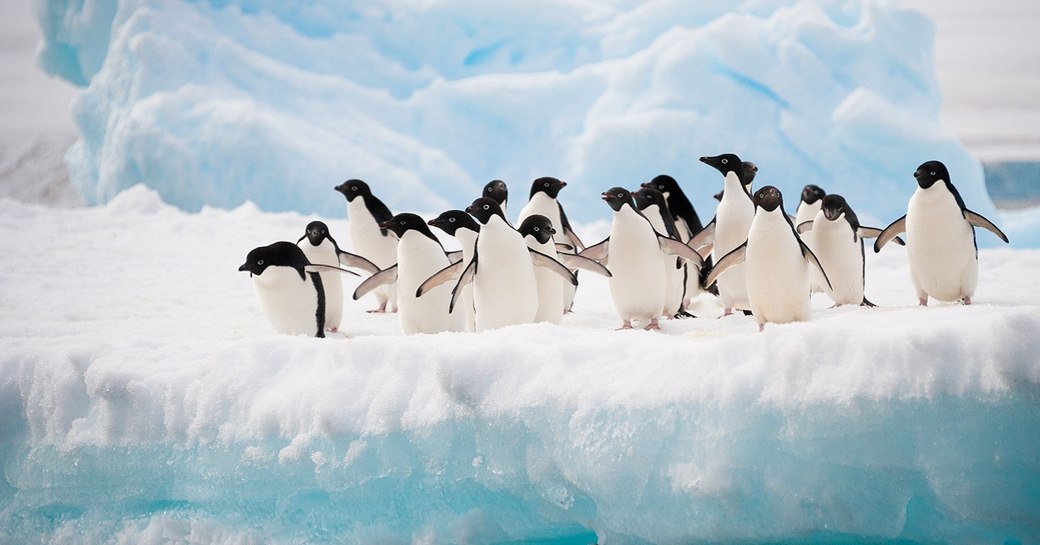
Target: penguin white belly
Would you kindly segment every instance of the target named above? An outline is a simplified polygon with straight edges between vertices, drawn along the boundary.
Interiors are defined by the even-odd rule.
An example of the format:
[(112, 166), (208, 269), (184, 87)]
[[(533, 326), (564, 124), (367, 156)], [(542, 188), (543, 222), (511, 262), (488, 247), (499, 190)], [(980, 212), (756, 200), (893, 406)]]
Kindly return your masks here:
[(614, 214), (608, 249), (610, 277), (608, 282), (616, 310), (623, 321), (640, 320), (649, 322), (659, 317), (665, 304), (666, 280), (660, 247), (652, 227), (630, 207), (626, 206)]
[(286, 334), (315, 336), (318, 330), (317, 322), (318, 295), (310, 275), (305, 273), (305, 278), (301, 279), (299, 273), (292, 267), (272, 267), (265, 269), (263, 273), (252, 277), (254, 288), (266, 316), (276, 332)]
[[(548, 217), (559, 238), (563, 237), (564, 230), (558, 202), (543, 192), (537, 192), (521, 210), (518, 217), (517, 225), (522, 224), (525, 219), (532, 215), (538, 214)], [(554, 275), (560, 282), (561, 288), (560, 299), (561, 313), (569, 310), (572, 305), (576, 287), (553, 273), (548, 273)], [(540, 276), (544, 276), (540, 270), (535, 271)], [(575, 274), (577, 271), (572, 269)], [(539, 319), (536, 321), (545, 321)]]
[[(473, 301), (473, 285), (470, 283), (463, 287), (463, 292), (460, 300), (463, 307), (466, 327), (465, 330), (472, 332), (476, 330), (475, 313)], [(462, 248), (462, 263), (465, 265), (471, 262), (474, 254), (476, 239), (476, 233), (468, 230), (461, 229), (457, 231), (455, 236), (460, 243)]]
[[(663, 254), (662, 261), (665, 273), (666, 293), (661, 315), (670, 317), (676, 315), (683, 302), (684, 292), (687, 287), (683, 284), (689, 279), (685, 277), (681, 263), (677, 268), (677, 256)], [(654, 204), (647, 207), (644, 211), (652, 226), (659, 234), (667, 236), (667, 231), (658, 206)], [(699, 277), (692, 280), (699, 285)]]
[[(348, 227), (355, 253), (369, 260), (381, 269), (392, 266), (397, 261), (397, 239), (389, 234), (384, 236), (379, 228), (377, 223), (366, 207), (362, 197), (358, 197), (347, 203)], [(391, 307), (396, 308), (397, 283), (375, 288), (374, 293), (381, 305), (388, 302)]]
[[(748, 199), (727, 199), (725, 195), (717, 210), (715, 239), (712, 254), (713, 259), (716, 263), (725, 255), (748, 240), (750, 226), (754, 218), (754, 206)], [(749, 305), (746, 276), (746, 264), (740, 264), (733, 267), (720, 275), (717, 280), (720, 300), (726, 308), (748, 309)], [(730, 191), (728, 184), (725, 191)]]
[[(338, 331), (342, 320), (343, 302), (342, 273), (332, 272), (320, 272), (325, 294), (325, 328), (331, 331)], [(305, 239), (298, 243), (310, 263), (340, 267), (339, 261), (335, 246), (326, 238), (317, 248)]]
[(765, 322), (780, 323), (808, 320), (810, 313), (810, 290), (808, 266), (803, 257), (798, 242), (786, 220), (779, 215), (784, 212), (778, 209), (772, 213), (759, 212), (749, 232), (746, 258), (747, 292), (752, 313), (760, 324)]
[(423, 282), (438, 271), (449, 265), (449, 261), (441, 246), (417, 231), (407, 231), (398, 243), (398, 317), (401, 329), (404, 334), (422, 333), (437, 333), (443, 331), (460, 331), (463, 327), (463, 313), (459, 307), (449, 314), (452, 284), (446, 283), (436, 287), (421, 297), (416, 297), (416, 291)]
[(830, 282), (831, 288), (827, 289), (827, 283), (815, 268), (810, 267), (812, 281), (814, 286), (819, 285), (837, 305), (850, 304), (858, 305), (863, 302), (864, 290), (862, 240), (855, 236), (848, 222), (841, 218), (835, 221), (828, 221), (823, 214), (819, 212), (814, 221), (814, 228), (808, 233), (806, 241), (817, 257)]
[(496, 216), (482, 228), (478, 241), (477, 252), (478, 265), (473, 280), (473, 292), (476, 317), (476, 328), (477, 332), (505, 326), (532, 322), (537, 312), (538, 296), (534, 267), (526, 245), (519, 233)]
[(978, 266), (975, 244), (971, 226), (963, 217), (959, 207), (942, 184), (937, 183), (927, 190), (919, 188), (910, 198), (906, 220), (907, 252), (912, 277), (920, 298), (931, 297), (941, 301), (954, 301), (973, 296), (977, 284)]
[[(563, 302), (565, 284), (566, 280), (556, 273), (541, 267), (535, 267), (535, 276), (538, 294), (538, 308), (534, 320), (536, 322), (546, 322), (558, 324), (562, 321), (564, 311)], [(555, 259), (557, 258), (557, 253), (553, 239), (544, 244), (539, 243), (531, 237), (526, 237), (528, 246)]]
[[(800, 202), (793, 224), (796, 228), (803, 223), (817, 218), (818, 213), (822, 207), (822, 199), (818, 199), (814, 204), (807, 204)], [(810, 278), (813, 292), (819, 292), (826, 291), (826, 282), (821, 278), (817, 278), (818, 273), (814, 273)], [(815, 249), (811, 235), (812, 230), (818, 223), (814, 222), (807, 232), (802, 233), (803, 242), (815, 253)]]

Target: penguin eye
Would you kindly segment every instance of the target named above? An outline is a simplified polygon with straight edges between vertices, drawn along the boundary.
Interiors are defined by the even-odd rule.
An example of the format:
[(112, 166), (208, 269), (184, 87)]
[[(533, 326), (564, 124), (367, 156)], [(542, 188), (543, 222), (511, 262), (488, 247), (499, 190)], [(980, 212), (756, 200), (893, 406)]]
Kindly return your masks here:
[(401, 225), (405, 225), (406, 223), (406, 221), (405, 220), (401, 220), (400, 223)]
[(257, 261), (257, 265), (262, 265), (264, 264), (264, 260), (262, 259), (261, 259)]
[(549, 188), (548, 187), (551, 185), (547, 182), (545, 182), (544, 184), (543, 182), (543, 187)]
[(456, 220), (455, 218), (450, 218), (448, 219), (449, 223), (453, 223), (457, 221)]
[(937, 173), (933, 171), (931, 172), (930, 173), (931, 176), (935, 176), (936, 174)]
[(539, 232), (540, 230), (540, 228), (536, 226), (533, 230), (536, 232)]
[(721, 161), (722, 164), (728, 164), (728, 159), (724, 158)]
[(351, 191), (356, 191), (358, 190), (357, 186), (351, 186)]
[(483, 206), (483, 210), (489, 210), (490, 208), (491, 207), (487, 204), (486, 204), (484, 205)]

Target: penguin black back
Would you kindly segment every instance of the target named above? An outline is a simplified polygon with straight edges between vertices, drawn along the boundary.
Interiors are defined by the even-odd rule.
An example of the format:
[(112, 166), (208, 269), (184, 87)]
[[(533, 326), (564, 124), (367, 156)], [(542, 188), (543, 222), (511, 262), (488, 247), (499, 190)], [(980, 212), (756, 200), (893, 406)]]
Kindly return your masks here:
[[(378, 224), (393, 218), (393, 215), (389, 208), (379, 199), (373, 195), (368, 184), (361, 180), (357, 179), (350, 179), (333, 188), (344, 195), (348, 202), (352, 202), (356, 198), (362, 198), (366, 208)], [(382, 233), (385, 237), (388, 233), (383, 229)]]
[(687, 238), (701, 231), (703, 225), (692, 204), (675, 179), (671, 176), (662, 174), (655, 177), (649, 182), (644, 183), (641, 187), (655, 190), (667, 195), (666, 199), (669, 211), (673, 218), (683, 220), (687, 225), (690, 232)]

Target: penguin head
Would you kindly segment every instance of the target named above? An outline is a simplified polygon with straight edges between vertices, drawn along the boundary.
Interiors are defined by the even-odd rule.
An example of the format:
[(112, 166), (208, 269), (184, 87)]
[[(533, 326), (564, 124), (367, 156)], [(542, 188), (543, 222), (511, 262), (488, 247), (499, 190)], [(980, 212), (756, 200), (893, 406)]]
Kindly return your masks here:
[(781, 191), (773, 186), (765, 186), (754, 193), (753, 201), (756, 206), (763, 209), (768, 212), (772, 212), (778, 208), (782, 210), (783, 204)]
[(834, 221), (840, 218), (846, 211), (848, 206), (846, 200), (841, 196), (834, 193), (823, 198), (821, 205), (821, 210), (826, 218), (827, 220)]
[(804, 185), (801, 195), (801, 201), (807, 204), (812, 204), (825, 197), (826, 193), (823, 189), (818, 186), (812, 184)]
[(408, 230), (415, 230), (428, 237), (437, 240), (427, 224), (421, 217), (413, 213), (399, 213), (390, 219), (380, 223), (379, 227), (393, 232), (399, 240)]
[(662, 210), (666, 210), (666, 200), (662, 192), (656, 189), (648, 188), (645, 183), (642, 188), (632, 193), (636, 206), (639, 210), (643, 210), (652, 205), (657, 205)]
[(551, 240), (556, 231), (553, 227), (550, 219), (544, 215), (534, 214), (525, 219), (521, 224), (519, 231), (523, 237), (532, 236), (540, 243), (545, 244)]
[(429, 221), (428, 225), (436, 227), (442, 230), (450, 236), (455, 236), (459, 229), (468, 229), (475, 232), (479, 232), (480, 226), (472, 216), (461, 210), (450, 210), (442, 213), (436, 218)]
[(331, 239), (327, 225), (321, 221), (311, 221), (306, 227), (305, 234), (296, 242), (299, 242), (306, 238), (312, 246), (319, 246), (326, 239)]
[(743, 184), (746, 186), (750, 186), (757, 174), (758, 168), (756, 164), (752, 162), (748, 161), (743, 161), (742, 164), (744, 175)]
[(742, 182), (747, 185), (743, 163), (737, 155), (730, 153), (720, 155), (711, 157), (707, 156), (700, 157), (700, 161), (717, 169), (724, 176), (731, 172), (735, 172)]
[(250, 272), (251, 277), (255, 275), (261, 275), (269, 266), (286, 266), (294, 268), (299, 272), (301, 279), (305, 278), (304, 269), (309, 263), (304, 253), (297, 245), (290, 242), (280, 241), (266, 246), (255, 248), (248, 253), (245, 262), (237, 270)]
[(486, 225), (491, 218), (496, 215), (505, 220), (505, 216), (499, 204), (492, 199), (487, 197), (482, 197), (476, 199), (465, 211), (475, 217), (481, 224)]
[(504, 204), (508, 197), (508, 189), (506, 184), (504, 181), (495, 179), (487, 184), (486, 183), (481, 196), (490, 198), (496, 201), (500, 206)]
[(672, 177), (668, 175), (663, 174), (654, 177), (651, 181), (642, 183), (640, 188), (647, 189), (651, 189), (661, 193), (666, 197), (672, 194), (681, 193), (681, 190), (676, 180)]
[(368, 185), (364, 182), (358, 179), (350, 179), (335, 187), (334, 189), (344, 195), (348, 202), (352, 202), (357, 196), (366, 197), (371, 196), (371, 191)]
[(918, 167), (914, 174), (914, 176), (920, 188), (924, 189), (928, 189), (938, 181), (942, 180), (948, 183), (950, 182), (948, 170), (942, 162), (933, 160), (924, 163)]
[(556, 178), (550, 177), (541, 177), (534, 180), (531, 188), (530, 197), (532, 197), (539, 192), (544, 192), (549, 197), (555, 199), (559, 193), (561, 189), (567, 185), (566, 183)]
[(620, 211), (622, 207), (626, 204), (635, 208), (634, 199), (632, 195), (628, 190), (621, 187), (613, 187), (602, 194), (602, 199), (616, 212)]

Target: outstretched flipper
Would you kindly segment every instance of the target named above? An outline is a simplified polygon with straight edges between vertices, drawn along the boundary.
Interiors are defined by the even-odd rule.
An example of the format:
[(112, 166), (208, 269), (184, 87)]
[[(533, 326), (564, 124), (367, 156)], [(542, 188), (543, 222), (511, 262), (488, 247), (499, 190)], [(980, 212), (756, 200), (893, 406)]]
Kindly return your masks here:
[(361, 275), (351, 270), (341, 268), (333, 265), (317, 264), (309, 264), (304, 267), (305, 271), (310, 273), (337, 272), (357, 276)]
[(719, 261), (715, 263), (707, 277), (703, 283), (705, 289), (713, 284), (721, 274), (731, 267), (744, 263), (746, 256), (747, 240), (742, 244), (723, 256)]
[(807, 263), (817, 268), (817, 269), (822, 275), (827, 283), (828, 288), (833, 289), (833, 287), (824, 269), (816, 256), (806, 244), (799, 239), (798, 241), (801, 248), (802, 254)]
[(692, 248), (699, 250), (703, 247), (714, 243), (716, 223), (716, 219), (714, 217), (702, 230), (694, 235), (687, 243)]
[(587, 247), (582, 251), (578, 255), (591, 259), (605, 265), (608, 263), (609, 253), (609, 237), (592, 246)]
[(893, 222), (880, 233), (874, 243), (874, 250), (877, 254), (886, 243), (895, 238), (901, 233), (905, 232), (906, 228), (906, 217), (905, 215)]
[(338, 260), (342, 265), (359, 269), (370, 274), (375, 274), (380, 271), (379, 267), (369, 260), (362, 256), (341, 250), (337, 248)]
[[(856, 233), (862, 238), (876, 238), (880, 236), (883, 231), (877, 228), (862, 226), (860, 226)], [(905, 246), (905, 241), (900, 237), (896, 236), (891, 240), (900, 246)]]
[(460, 262), (462, 260), (463, 256), (462, 250), (453, 250), (455, 251), (446, 252), (447, 257), (452, 264)]
[(691, 247), (677, 240), (658, 234), (658, 239), (660, 250), (668, 254), (678, 256), (686, 260), (699, 270), (703, 266), (704, 261), (700, 254)]
[(385, 269), (381, 270), (359, 284), (352, 296), (354, 300), (357, 300), (378, 287), (391, 284), (397, 281), (398, 277), (398, 264), (394, 265)]
[(581, 269), (600, 274), (607, 277), (613, 276), (608, 269), (597, 261), (588, 258), (581, 255), (561, 253), (557, 256), (559, 261), (571, 269)]
[(578, 282), (576, 276), (568, 269), (566, 265), (555, 259), (534, 249), (528, 248), (530, 254), (532, 258), (532, 263), (536, 266), (542, 267), (554, 272), (570, 282), (572, 285), (577, 286)]
[(585, 248), (584, 244), (573, 230), (562, 206), (562, 204), (557, 203), (558, 205), (562, 226), (562, 230), (565, 236), (573, 247), (575, 251), (579, 251)]
[(968, 209), (964, 209), (965, 217), (968, 221), (972, 225), (984, 228), (992, 232), (1006, 243), (1010, 243), (1008, 237), (994, 224), (984, 217)]
[(576, 251), (575, 247), (569, 244), (557, 242), (556, 241), (555, 246), (557, 252), (562, 253), (575, 253)]
[(453, 312), (456, 304), (463, 292), (463, 288), (472, 282), (477, 269), (477, 259), (475, 255), (474, 257), (461, 273), (457, 282), (451, 293), (452, 295), (449, 305), (449, 313)]
[(796, 226), (796, 230), (799, 235), (803, 234), (808, 231), (811, 230), (814, 222), (814, 220), (808, 220), (801, 223)]
[(458, 279), (461, 275), (464, 269), (464, 263), (460, 260), (454, 262), (435, 273), (427, 279), (417, 288), (415, 296), (420, 297), (434, 288), (449, 281)]

